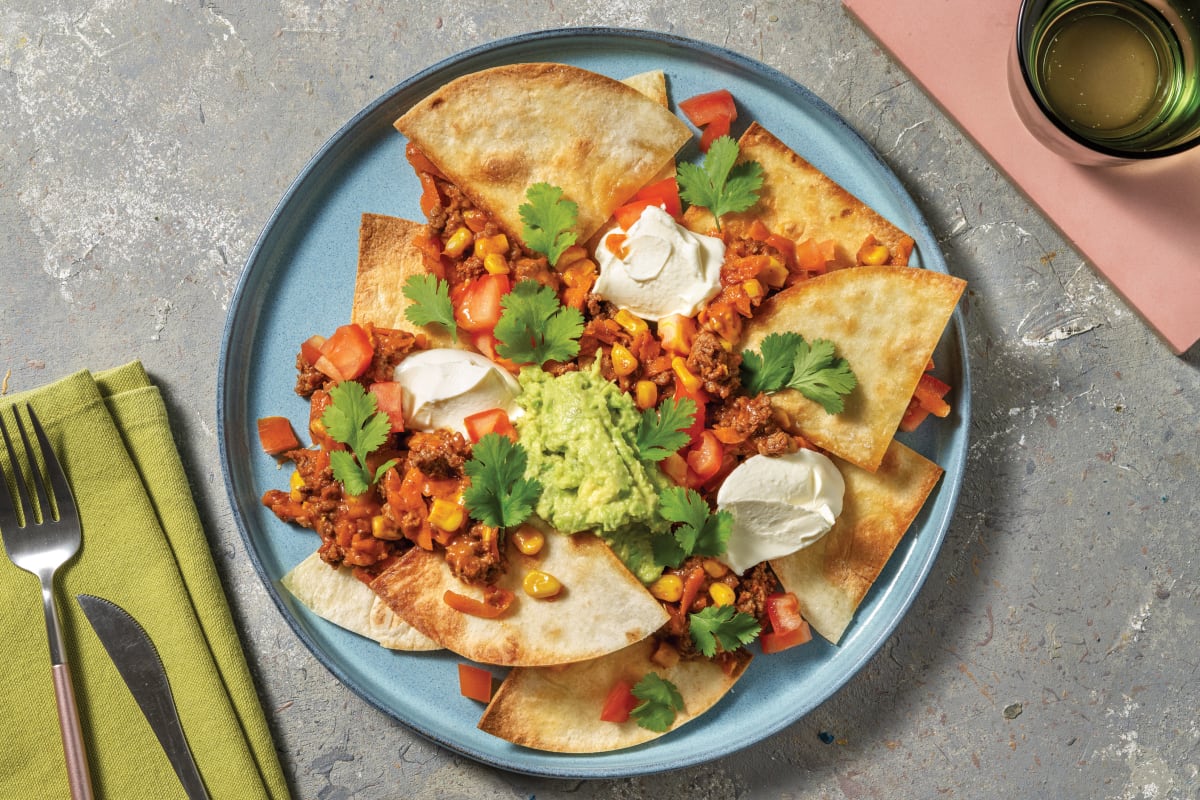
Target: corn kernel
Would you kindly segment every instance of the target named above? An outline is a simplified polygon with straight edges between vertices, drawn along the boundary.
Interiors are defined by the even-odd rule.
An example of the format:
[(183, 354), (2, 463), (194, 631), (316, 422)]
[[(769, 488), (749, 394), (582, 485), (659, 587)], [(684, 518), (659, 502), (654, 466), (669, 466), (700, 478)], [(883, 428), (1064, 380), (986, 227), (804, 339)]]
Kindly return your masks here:
[(734, 591), (731, 587), (723, 583), (712, 583), (709, 589), (709, 595), (715, 605), (720, 606), (725, 606), (732, 605), (736, 599)]
[(465, 226), (460, 226), (448, 239), (445, 244), (443, 251), (444, 254), (453, 258), (460, 256), (472, 242), (473, 236), (472, 232)]
[(557, 596), (562, 590), (562, 584), (553, 576), (539, 570), (531, 570), (523, 579), (523, 589), (528, 595), (537, 599), (547, 599)]
[(615, 374), (622, 377), (629, 375), (637, 369), (639, 363), (627, 347), (619, 343), (613, 343), (610, 353), (613, 367)]
[(705, 560), (702, 564), (703, 568), (708, 575), (713, 578), (720, 578), (728, 574), (729, 568), (723, 563), (715, 559), (710, 558)]
[(687, 367), (685, 358), (676, 355), (672, 360), (672, 368), (686, 391), (691, 392), (696, 392), (701, 386), (701, 379), (697, 376)]
[(861, 265), (866, 265), (875, 266), (887, 264), (890, 258), (890, 253), (886, 245), (880, 244), (865, 246), (858, 252), (858, 260)]
[(655, 597), (665, 602), (677, 602), (682, 598), (683, 588), (683, 581), (677, 574), (668, 573), (663, 575), (652, 583), (649, 588), (650, 593)]
[(658, 332), (663, 348), (673, 353), (686, 355), (690, 352), (692, 344), (697, 332), (697, 327), (694, 319), (680, 315), (671, 315), (658, 321)]
[(767, 265), (761, 269), (756, 277), (770, 286), (774, 288), (778, 288), (782, 287), (788, 278), (789, 272), (785, 263), (774, 257), (770, 257)]
[(508, 274), (510, 270), (509, 264), (503, 255), (496, 253), (488, 253), (484, 258), (484, 268), (490, 274)]
[(545, 543), (545, 537), (543, 533), (530, 525), (525, 524), (520, 526), (511, 534), (514, 545), (522, 554), (531, 556), (539, 554)]
[(642, 319), (626, 309), (620, 309), (612, 318), (623, 328), (632, 335), (637, 335), (637, 334), (648, 330), (648, 324)]
[(756, 278), (743, 281), (742, 288), (750, 298), (761, 298), (765, 292), (762, 282)]
[(449, 532), (459, 530), (465, 518), (463, 507), (455, 502), (441, 498), (433, 498), (428, 517), (430, 523), (441, 530)]
[(374, 515), (371, 520), (371, 525), (372, 535), (377, 538), (386, 538), (386, 532), (385, 527), (386, 521), (384, 515)]
[(635, 390), (635, 402), (640, 411), (657, 406), (658, 400), (658, 386), (651, 381), (647, 380), (640, 380), (636, 383)]
[(490, 254), (504, 255), (508, 250), (509, 246), (506, 235), (501, 232), (489, 237), (481, 237), (475, 240), (474, 247), (474, 255), (485, 259)]

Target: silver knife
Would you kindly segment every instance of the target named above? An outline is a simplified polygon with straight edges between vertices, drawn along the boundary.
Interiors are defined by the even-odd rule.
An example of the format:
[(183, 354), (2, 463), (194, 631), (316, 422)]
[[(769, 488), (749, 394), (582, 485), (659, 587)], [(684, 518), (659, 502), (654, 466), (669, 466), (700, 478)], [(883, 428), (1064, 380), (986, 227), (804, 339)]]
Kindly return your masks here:
[(167, 677), (157, 650), (141, 625), (125, 610), (108, 600), (85, 594), (78, 594), (77, 599), (97, 635), (156, 735), (190, 800), (211, 800), (194, 761), (182, 729)]

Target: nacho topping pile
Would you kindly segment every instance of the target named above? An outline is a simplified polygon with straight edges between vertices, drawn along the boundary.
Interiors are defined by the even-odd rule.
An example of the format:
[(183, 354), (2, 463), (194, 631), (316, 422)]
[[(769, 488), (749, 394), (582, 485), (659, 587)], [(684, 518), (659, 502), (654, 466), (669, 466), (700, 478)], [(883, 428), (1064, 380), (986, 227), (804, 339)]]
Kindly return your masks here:
[[(912, 241), (753, 122), (737, 141), (728, 135), (738, 109), (727, 91), (679, 104), (701, 133), (702, 160), (675, 165), (676, 152), (693, 134), (668, 108), (663, 73), (648, 73), (623, 83), (566, 65), (528, 64), (485, 70), (447, 84), (395, 122), (421, 187), (422, 223), (364, 213), (352, 322), (300, 348), (296, 392), (308, 400), (311, 447), (301, 447), (284, 422), (260, 423), (266, 450), (296, 465), (288, 490), (267, 491), (262, 500), (280, 519), (317, 531), (322, 572), (307, 562), (284, 582), (319, 614), (392, 647), (446, 647), (472, 661), (513, 668), (492, 698), (490, 677), (463, 667), (464, 694), (490, 702), (480, 727), (525, 747), (591, 753), (637, 744), (693, 719), (725, 695), (758, 651), (774, 654), (810, 640), (810, 624), (835, 643), (940, 475), (940, 469), (892, 438), (897, 429), (950, 413), (948, 386), (932, 376), (931, 354), (963, 287), (956, 278), (907, 267)], [(477, 108), (519, 97), (522, 115), (479, 119)]]

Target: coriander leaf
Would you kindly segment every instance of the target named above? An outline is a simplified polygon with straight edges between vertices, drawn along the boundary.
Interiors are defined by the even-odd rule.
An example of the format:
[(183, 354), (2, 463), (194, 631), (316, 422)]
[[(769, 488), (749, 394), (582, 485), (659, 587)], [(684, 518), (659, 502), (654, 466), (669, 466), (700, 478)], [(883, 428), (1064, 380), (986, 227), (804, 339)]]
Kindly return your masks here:
[(743, 211), (751, 207), (758, 200), (758, 192), (762, 184), (762, 166), (752, 161), (735, 164), (739, 154), (738, 144), (726, 134), (714, 140), (704, 158), (702, 166), (687, 162), (681, 163), (677, 169), (677, 179), (681, 198), (690, 204), (707, 208), (713, 215), (720, 231), (720, 217), (725, 213)]
[(443, 326), (451, 335), (454, 341), (458, 342), (458, 334), (447, 282), (429, 274), (418, 274), (409, 276), (402, 288), (402, 294), (412, 302), (405, 310), (405, 317), (414, 324), (421, 326), (436, 324)]
[[(667, 488), (660, 496), (660, 513), (665, 519), (678, 525), (673, 532), (679, 549), (685, 555), (696, 555), (717, 556), (723, 554), (732, 528), (732, 516), (726, 511), (712, 512), (706, 500), (695, 490), (673, 486)], [(676, 566), (682, 562), (681, 558), (675, 563), (663, 562), (669, 566)]]
[(709, 606), (696, 613), (689, 614), (689, 626), (691, 638), (700, 652), (707, 657), (712, 657), (716, 654), (718, 647), (725, 652), (731, 652), (753, 641), (761, 631), (760, 626), (753, 616), (737, 610), (731, 604), (722, 606)]
[(807, 398), (821, 404), (827, 413), (834, 414), (840, 413), (844, 407), (843, 396), (849, 393), (856, 385), (857, 381), (846, 359), (834, 357), (834, 345), (827, 340), (815, 339), (811, 346), (801, 340), (795, 354), (792, 377), (787, 381), (787, 386), (798, 390)]
[(522, 280), (501, 298), (502, 313), (494, 329), (497, 342), (496, 353), (521, 364), (532, 363), (540, 365), (549, 360), (565, 361), (575, 357), (579, 351), (579, 338), (582, 333), (584, 323), (582, 315), (578, 310), (561, 304), (555, 291), (533, 280)]
[(377, 410), (376, 398), (355, 381), (342, 381), (329, 390), (330, 404), (325, 410), (320, 420), (330, 437), (348, 447), (349, 451), (333, 451), (330, 456), (334, 477), (342, 482), (347, 492), (352, 495), (362, 494), (397, 461), (393, 459), (379, 466), (373, 474), (366, 467), (365, 458), (386, 442), (391, 429), (391, 422), (386, 414)]
[(661, 567), (678, 567), (686, 558), (688, 554), (681, 546), (672, 533), (665, 533), (652, 536), (651, 543), (652, 552), (655, 564)]
[(662, 404), (657, 408), (648, 408), (643, 410), (636, 433), (636, 444), (641, 459), (648, 461), (661, 461), (687, 444), (689, 437), (688, 430), (694, 421), (696, 412), (696, 403), (690, 398), (682, 397)]
[(575, 243), (577, 234), (569, 229), (575, 224), (578, 212), (577, 203), (562, 199), (563, 189), (542, 182), (533, 185), (526, 192), (527, 203), (517, 208), (524, 225), (522, 237), (527, 247), (546, 256), (552, 267), (565, 249)]
[(527, 463), (527, 455), (523, 447), (502, 434), (490, 433), (485, 435), (473, 446), (472, 457), (464, 466), (465, 473), (471, 480), (464, 492), (464, 503), (471, 517), (492, 527), (510, 527), (520, 524), (530, 515), (542, 488), (539, 480), (523, 478)]
[(741, 380), (743, 385), (751, 395), (773, 392), (783, 388), (792, 375), (796, 349), (802, 338), (794, 332), (772, 333), (764, 338), (760, 346), (761, 356), (749, 350), (742, 351)]
[(674, 722), (677, 712), (682, 711), (684, 707), (683, 698), (674, 684), (653, 672), (648, 672), (632, 689), (632, 694), (641, 702), (631, 710), (630, 714), (641, 727), (660, 733), (668, 730)]

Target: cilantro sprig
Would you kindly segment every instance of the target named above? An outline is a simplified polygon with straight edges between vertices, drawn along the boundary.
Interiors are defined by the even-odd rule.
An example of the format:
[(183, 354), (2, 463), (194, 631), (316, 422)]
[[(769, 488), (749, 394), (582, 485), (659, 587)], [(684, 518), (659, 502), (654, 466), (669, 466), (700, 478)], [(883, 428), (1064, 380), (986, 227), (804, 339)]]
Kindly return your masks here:
[(753, 161), (736, 164), (740, 149), (735, 140), (726, 134), (712, 142), (701, 166), (688, 162), (680, 163), (677, 169), (677, 180), (681, 198), (690, 204), (707, 208), (712, 214), (720, 231), (720, 217), (726, 213), (743, 211), (751, 207), (758, 199), (758, 193), (763, 181), (762, 166)]
[(343, 483), (346, 492), (352, 495), (361, 495), (397, 462), (396, 458), (378, 466), (373, 473), (366, 465), (366, 457), (384, 444), (390, 432), (391, 424), (387, 415), (377, 410), (376, 398), (355, 381), (342, 381), (329, 390), (330, 404), (322, 414), (321, 421), (330, 437), (347, 446), (349, 450), (335, 450), (330, 453), (330, 462), (335, 478)]
[(689, 615), (689, 631), (694, 644), (703, 655), (710, 658), (716, 655), (718, 647), (724, 652), (731, 652), (753, 641), (760, 633), (761, 627), (753, 616), (737, 610), (731, 605), (708, 606), (700, 611)]
[(455, 342), (458, 342), (458, 333), (447, 282), (431, 274), (416, 274), (409, 277), (402, 286), (402, 293), (411, 303), (405, 310), (405, 317), (416, 325), (423, 326), (433, 324), (441, 325), (449, 332)]
[(827, 413), (836, 414), (844, 410), (844, 396), (849, 394), (858, 382), (846, 359), (836, 357), (834, 343), (823, 339), (814, 339), (810, 346), (797, 332), (773, 333), (763, 339), (760, 348), (761, 354), (746, 349), (742, 354), (741, 377), (743, 386), (752, 394), (774, 392), (786, 387), (796, 389), (809, 399), (822, 405)]
[(524, 226), (521, 237), (529, 248), (546, 256), (551, 266), (555, 265), (562, 252), (576, 242), (577, 234), (571, 230), (577, 220), (578, 208), (576, 203), (563, 199), (563, 189), (541, 181), (533, 185), (526, 192), (527, 203), (520, 205), (518, 211)]
[(498, 354), (519, 364), (533, 363), (540, 366), (548, 360), (565, 361), (573, 358), (579, 353), (579, 341), (584, 325), (583, 316), (577, 309), (562, 305), (554, 290), (533, 280), (522, 280), (501, 298), (502, 313), (495, 327)]
[(672, 485), (660, 494), (659, 513), (668, 521), (676, 524), (670, 535), (660, 535), (655, 537), (652, 543), (656, 562), (664, 566), (677, 567), (690, 555), (718, 556), (724, 553), (732, 528), (732, 516), (725, 510), (713, 512), (704, 497), (694, 490)]
[(689, 437), (688, 430), (692, 424), (697, 410), (695, 402), (690, 398), (682, 397), (663, 402), (658, 408), (648, 408), (643, 410), (636, 433), (636, 444), (641, 460), (657, 462), (665, 459), (687, 444)]
[(632, 694), (641, 702), (630, 711), (630, 716), (642, 727), (659, 733), (667, 731), (674, 722), (677, 713), (685, 708), (681, 693), (674, 684), (653, 672), (648, 672), (632, 689)]
[(511, 527), (519, 524), (529, 517), (542, 489), (539, 480), (523, 478), (528, 458), (523, 447), (506, 436), (495, 433), (487, 433), (473, 447), (471, 459), (465, 463), (464, 470), (470, 481), (463, 494), (464, 503), (471, 517), (492, 527)]

